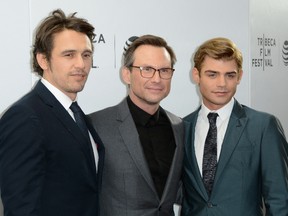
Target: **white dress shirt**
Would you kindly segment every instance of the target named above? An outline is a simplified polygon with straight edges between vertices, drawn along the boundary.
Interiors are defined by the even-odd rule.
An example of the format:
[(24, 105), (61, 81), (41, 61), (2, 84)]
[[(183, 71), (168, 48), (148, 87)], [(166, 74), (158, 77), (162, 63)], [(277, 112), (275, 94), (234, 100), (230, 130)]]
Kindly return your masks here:
[(218, 110), (210, 110), (202, 103), (201, 108), (198, 114), (195, 131), (195, 136), (194, 144), (196, 157), (198, 165), (201, 174), (202, 176), (202, 168), (204, 149), (205, 141), (209, 128), (209, 123), (207, 115), (211, 112), (216, 112), (218, 113), (217, 122), (216, 120), (217, 132), (217, 160), (218, 162), (220, 156), (222, 145), (231, 114), (234, 104), (234, 98), (232, 98), (230, 102), (220, 109)]

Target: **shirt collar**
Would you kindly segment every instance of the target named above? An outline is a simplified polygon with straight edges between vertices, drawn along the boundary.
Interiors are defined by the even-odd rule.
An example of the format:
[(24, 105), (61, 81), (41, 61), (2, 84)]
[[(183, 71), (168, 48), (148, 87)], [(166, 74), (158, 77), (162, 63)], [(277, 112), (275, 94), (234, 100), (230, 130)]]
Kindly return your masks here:
[(201, 108), (199, 112), (199, 116), (200, 116), (204, 119), (208, 121), (207, 119), (207, 115), (211, 112), (216, 112), (218, 113), (218, 117), (223, 121), (230, 117), (234, 104), (235, 99), (233, 97), (227, 104), (218, 110), (209, 110), (204, 104), (202, 100), (202, 103)]
[(62, 105), (67, 111), (70, 107), (72, 103), (72, 100), (66, 95), (61, 91), (42, 77), (41, 80), (41, 81), (48, 89), (56, 98)]
[(159, 119), (160, 108), (152, 115), (151, 115), (143, 110), (133, 103), (130, 97), (128, 95), (127, 97), (127, 102), (132, 116), (136, 124), (141, 124), (139, 125), (145, 126), (149, 123), (152, 124), (156, 124)]

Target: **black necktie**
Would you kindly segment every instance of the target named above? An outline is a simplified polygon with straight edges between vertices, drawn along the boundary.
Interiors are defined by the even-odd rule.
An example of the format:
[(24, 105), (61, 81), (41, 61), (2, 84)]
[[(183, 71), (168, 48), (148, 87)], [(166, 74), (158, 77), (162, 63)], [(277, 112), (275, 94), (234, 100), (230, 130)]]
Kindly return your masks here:
[(203, 160), (202, 170), (203, 180), (206, 190), (210, 197), (210, 195), (212, 190), (217, 164), (217, 131), (216, 120), (219, 114), (215, 113), (209, 113), (208, 116), (209, 124), (209, 128), (207, 136), (205, 142)]
[(81, 130), (84, 135), (85, 136), (90, 140), (87, 127), (85, 120), (85, 117), (83, 112), (77, 103), (78, 102), (73, 102), (70, 107), (70, 108), (72, 111), (73, 112), (76, 123)]

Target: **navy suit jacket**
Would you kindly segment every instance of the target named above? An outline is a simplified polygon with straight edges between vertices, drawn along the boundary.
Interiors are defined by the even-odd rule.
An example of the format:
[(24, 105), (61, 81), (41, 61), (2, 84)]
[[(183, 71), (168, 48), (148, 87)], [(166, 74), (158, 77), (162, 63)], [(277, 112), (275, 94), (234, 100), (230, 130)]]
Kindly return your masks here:
[(93, 127), (87, 122), (89, 130), (98, 146), (99, 161), (98, 168), (98, 172), (96, 172), (95, 162), (91, 145), (85, 137), (69, 114), (48, 89), (39, 81), (34, 89), (10, 107), (0, 120), (0, 181), (1, 193), (5, 216), (97, 216), (99, 211), (98, 198), (100, 184), (103, 166), (104, 152), (104, 148), (101, 141)]
[(276, 216), (288, 216), (288, 147), (282, 127), (276, 118), (269, 114), (257, 111), (241, 105), (235, 99), (235, 102), (223, 142), (218, 164), (213, 188), (210, 199), (208, 196), (203, 183), (196, 159), (194, 145), (195, 128), (198, 115), (199, 109), (185, 118), (186, 126), (185, 154), (184, 155), (184, 174), (183, 181), (185, 190), (184, 201), (182, 208), (182, 216), (206, 216), (210, 215), (217, 216), (257, 216), (264, 215), (262, 201), (264, 200), (266, 211), (265, 215)]

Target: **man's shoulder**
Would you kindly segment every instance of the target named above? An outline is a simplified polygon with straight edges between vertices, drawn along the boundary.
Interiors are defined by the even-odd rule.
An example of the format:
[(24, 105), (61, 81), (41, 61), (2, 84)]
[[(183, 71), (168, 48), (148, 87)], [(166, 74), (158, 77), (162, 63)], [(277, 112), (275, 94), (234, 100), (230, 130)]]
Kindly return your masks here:
[(107, 114), (108, 115), (115, 112), (116, 108), (116, 106), (110, 106), (112, 107), (107, 107), (103, 109), (99, 110), (96, 111), (89, 114), (88, 115), (89, 117), (93, 119), (95, 118), (99, 118), (104, 117), (105, 119), (105, 115), (107, 118)]
[[(275, 116), (273, 114), (263, 111), (255, 109), (245, 105), (241, 104), (241, 108), (246, 117), (250, 118), (254, 118), (265, 119), (274, 118)], [(232, 112), (235, 111), (234, 109)]]
[(180, 123), (182, 122), (182, 118), (175, 114), (167, 110), (163, 109), (164, 111), (171, 121), (175, 122)]
[(23, 110), (32, 109), (36, 102), (36, 104), (37, 104), (41, 102), (41, 100), (39, 100), (39, 96), (38, 98), (33, 90), (31, 90), (31, 91), (27, 93), (12, 104), (5, 110), (3, 114), (4, 114), (11, 111), (19, 108)]
[[(116, 113), (121, 112), (119, 111), (125, 109), (123, 102), (122, 102), (118, 104), (113, 106), (107, 107), (103, 109), (93, 112), (89, 114), (88, 115), (89, 118), (93, 120), (91, 121), (99, 120), (103, 120), (101, 119), (107, 120), (113, 118), (111, 117), (115, 118)], [(127, 108), (128, 110), (128, 105)]]
[(199, 109), (196, 110), (189, 114), (184, 117), (183, 119), (185, 122), (189, 122), (193, 121), (198, 114), (199, 113)]
[(23, 96), (8, 107), (7, 108), (0, 116), (0, 124), (1, 126), (5, 125), (13, 127), (19, 127), (20, 123), (22, 128), (24, 124), (26, 124), (31, 123), (30, 119), (38, 119), (38, 117), (42, 115), (43, 117), (43, 108), (42, 104), (44, 104), (42, 101), (33, 90)]

